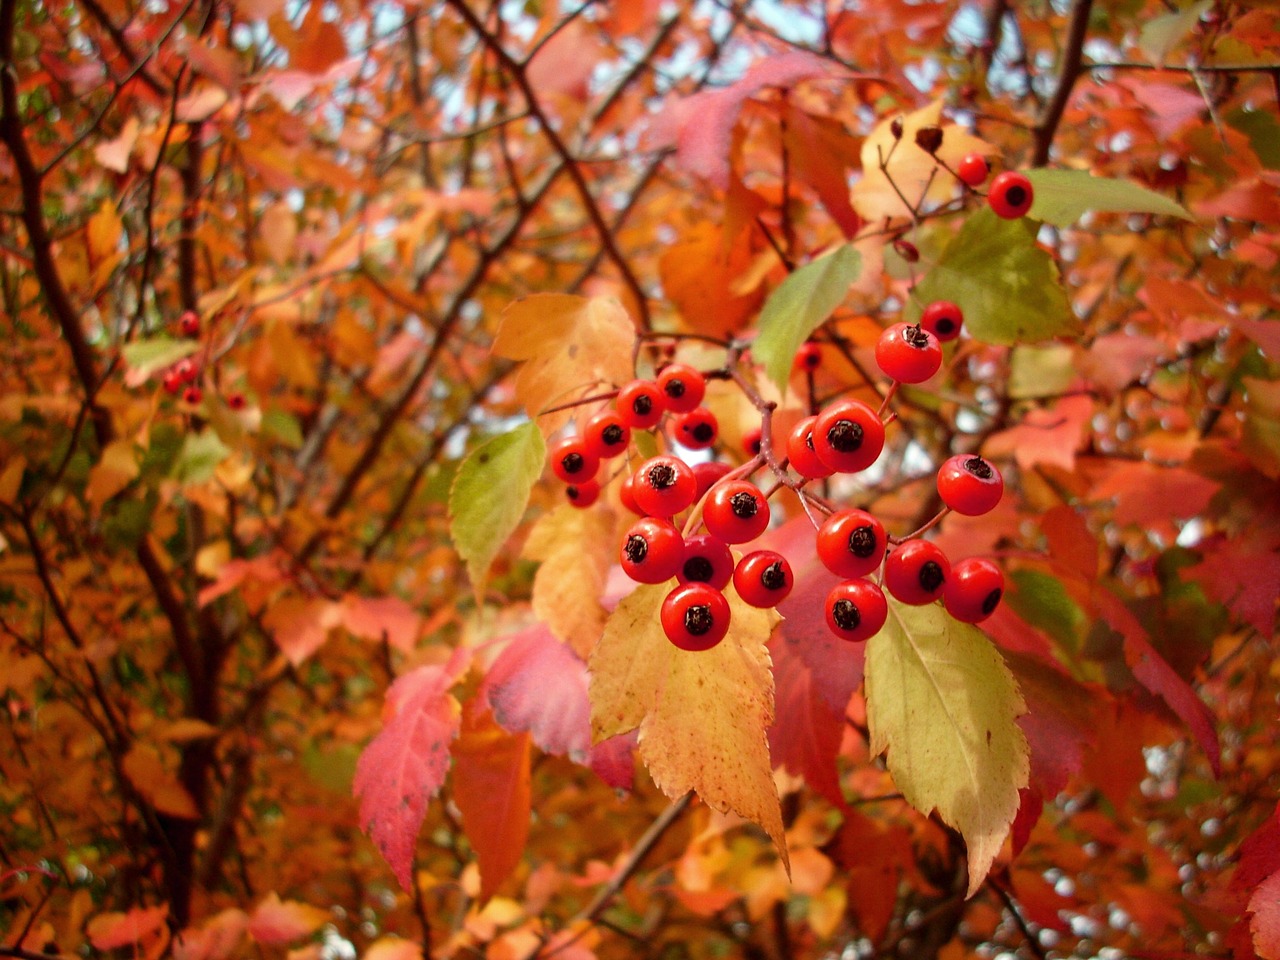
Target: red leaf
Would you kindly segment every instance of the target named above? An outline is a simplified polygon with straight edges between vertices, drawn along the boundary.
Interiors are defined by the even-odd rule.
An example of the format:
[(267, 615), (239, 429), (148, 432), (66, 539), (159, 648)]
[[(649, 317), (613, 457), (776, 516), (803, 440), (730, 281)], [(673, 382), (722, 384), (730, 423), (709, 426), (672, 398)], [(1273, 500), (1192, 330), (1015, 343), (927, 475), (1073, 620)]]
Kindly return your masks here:
[(1271, 817), (1249, 836), (1240, 847), (1237, 867), (1230, 882), (1230, 889), (1237, 893), (1251, 890), (1260, 884), (1267, 876), (1280, 871), (1280, 804), (1278, 804)]
[(587, 765), (607, 784), (616, 789), (631, 790), (634, 782), (634, 753), (638, 740), (638, 729), (606, 739), (592, 746)]
[(1249, 911), (1253, 914), (1250, 926), (1255, 949), (1261, 960), (1280, 960), (1280, 872), (1275, 872), (1256, 888), (1249, 902)]
[(1035, 826), (1043, 813), (1044, 800), (1040, 790), (1029, 787), (1019, 789), (1019, 807), (1010, 829), (1013, 856), (1017, 857), (1025, 847)]
[(991, 437), (984, 450), (987, 455), (997, 457), (1011, 454), (1023, 470), (1029, 470), (1039, 465), (1057, 466), (1067, 471), (1075, 470), (1076, 453), (1082, 446), (1085, 428), (1094, 412), (1093, 400), (1089, 396), (1078, 395), (1062, 397), (1050, 408), (1031, 410), (1020, 423)]
[(591, 745), (586, 665), (571, 649), (552, 635), (545, 624), (537, 624), (512, 636), (508, 644), (489, 669), (480, 693), (502, 727), (513, 732), (529, 732), (540, 749), (556, 755), (569, 755), (580, 763), (586, 757)]
[(406, 890), (412, 889), (412, 862), (416, 836), (425, 815), (426, 803), (442, 786), (449, 764), (448, 744), (457, 736), (460, 721), (458, 701), (447, 692), (469, 663), (469, 654), (459, 647), (446, 665), (420, 667), (396, 680), (387, 691), (383, 729), (360, 754), (353, 782), (353, 792), (360, 800), (360, 822)]
[(1221, 485), (1191, 470), (1178, 467), (1164, 468), (1145, 463), (1122, 463), (1091, 491), (1091, 499), (1116, 499), (1115, 517), (1116, 523), (1146, 525), (1175, 518), (1190, 518), (1202, 512)]
[(783, 113), (786, 123), (786, 144), (796, 177), (813, 188), (820, 202), (848, 239), (852, 238), (861, 226), (861, 220), (851, 204), (848, 178), (849, 170), (860, 162), (856, 146), (841, 124), (830, 118), (814, 116), (787, 103)]
[(775, 719), (768, 732), (771, 758), (774, 764), (804, 778), (808, 785), (837, 806), (844, 807), (845, 801), (837, 776), (837, 758), (844, 730), (844, 707), (834, 707), (821, 693), (810, 669), (798, 655), (793, 644), (776, 633), (769, 645), (775, 684)]
[(1237, 619), (1254, 627), (1264, 638), (1272, 635), (1276, 614), (1277, 585), (1280, 581), (1280, 555), (1273, 545), (1251, 541), (1243, 543), (1222, 538), (1202, 546), (1203, 558), (1199, 564), (1179, 571), (1182, 577), (1199, 583), (1209, 597), (1227, 606)]
[(468, 838), (478, 857), (481, 880), (480, 900), (488, 900), (520, 862), (528, 836), (531, 798), (530, 775), (530, 739), (528, 733), (510, 734), (497, 725), (491, 712), (472, 699), (464, 708), (460, 735), (451, 748), (455, 764), (452, 783), (453, 797), (459, 808)]

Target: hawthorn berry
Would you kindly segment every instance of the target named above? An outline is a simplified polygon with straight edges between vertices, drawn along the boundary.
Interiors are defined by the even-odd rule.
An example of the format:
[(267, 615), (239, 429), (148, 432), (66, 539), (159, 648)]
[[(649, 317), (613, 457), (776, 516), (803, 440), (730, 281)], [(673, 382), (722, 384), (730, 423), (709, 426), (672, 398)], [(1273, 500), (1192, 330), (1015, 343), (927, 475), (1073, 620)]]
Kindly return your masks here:
[(901, 544), (887, 556), (884, 566), (884, 583), (889, 592), (901, 602), (911, 605), (921, 605), (929, 603), (941, 597), (950, 573), (950, 564), (942, 550), (930, 541), (914, 539)]
[(200, 331), (200, 321), (199, 316), (194, 310), (186, 310), (181, 315), (179, 319), (179, 330), (183, 336), (191, 338), (198, 336)]
[(577, 483), (594, 477), (599, 467), (599, 458), (589, 450), (583, 437), (574, 436), (561, 439), (551, 449), (549, 457), (553, 471), (557, 477), (566, 483)]
[(718, 436), (718, 421), (714, 414), (706, 407), (698, 407), (690, 411), (678, 415), (674, 421), (677, 442), (689, 449), (706, 449), (714, 444)]
[(797, 367), (806, 371), (814, 371), (822, 366), (822, 346), (817, 342), (810, 340), (801, 344), (796, 354), (794, 362)]
[(1017, 219), (1025, 216), (1033, 204), (1034, 194), (1031, 182), (1023, 173), (1016, 171), (1004, 171), (993, 180), (988, 195), (989, 206), (1002, 219)]
[(882, 371), (889, 377), (902, 383), (913, 384), (924, 382), (932, 377), (941, 366), (943, 357), (938, 339), (918, 324), (900, 322), (886, 329), (881, 335), (875, 349), (876, 360)]
[(572, 506), (582, 508), (589, 507), (597, 501), (601, 490), (599, 482), (593, 478), (569, 484), (565, 489), (566, 496)]
[(668, 411), (679, 413), (686, 413), (692, 411), (700, 405), (705, 394), (705, 379), (702, 373), (688, 364), (672, 363), (665, 366), (660, 372), (657, 378), (657, 384), (663, 396), (663, 404)]
[(929, 303), (923, 310), (920, 320), (920, 327), (932, 335), (940, 342), (948, 342), (958, 337), (963, 323), (963, 313), (959, 306), (952, 301), (940, 300)]
[(850, 579), (837, 584), (828, 594), (824, 604), (824, 615), (829, 628), (835, 636), (851, 642), (863, 642), (878, 633), (886, 621), (888, 611), (887, 602), (880, 587), (867, 579)]
[(247, 403), (246, 399), (243, 393), (236, 392), (227, 395), (226, 400), (227, 406), (234, 411), (241, 411), (246, 407)]
[(708, 494), (703, 510), (703, 522), (711, 534), (730, 544), (744, 543), (756, 538), (768, 527), (770, 516), (769, 505), (763, 493), (753, 484), (743, 479), (717, 483)]
[(620, 415), (613, 411), (606, 410), (596, 414), (587, 421), (583, 429), (583, 439), (589, 452), (601, 460), (611, 458), (625, 452), (630, 441), (630, 428)]
[(199, 405), (203, 399), (203, 392), (199, 386), (195, 385), (189, 385), (183, 393), (183, 401), (187, 404), (193, 406)]
[(630, 527), (623, 538), (620, 551), (620, 563), (624, 571), (631, 579), (640, 583), (655, 584), (664, 582), (675, 576), (682, 566), (684, 551), (684, 541), (677, 529), (668, 521), (652, 517), (646, 517), (639, 520)]
[(718, 590), (723, 590), (733, 575), (734, 563), (728, 544), (714, 535), (698, 535), (686, 539), (684, 545), (684, 557), (682, 565), (676, 575), (680, 583), (697, 582), (706, 583)]
[(817, 417), (809, 416), (798, 422), (788, 435), (786, 449), (790, 465), (805, 479), (819, 479), (830, 476), (834, 471), (819, 459), (814, 447), (813, 432)]
[(170, 369), (165, 374), (162, 380), (162, 387), (169, 395), (176, 395), (182, 392), (184, 386), (184, 382), (181, 376), (176, 369)]
[(794, 584), (794, 577), (788, 561), (778, 552), (766, 550), (759, 550), (748, 554), (739, 561), (733, 572), (734, 587), (740, 598), (750, 606), (767, 609), (774, 607), (788, 596)]
[(937, 490), (944, 504), (957, 513), (968, 516), (978, 516), (990, 512), (1000, 501), (1003, 491), (1003, 479), (993, 464), (979, 456), (962, 454), (951, 457), (941, 465), (937, 477)]
[(990, 616), (999, 604), (1004, 588), (1004, 576), (999, 567), (990, 559), (971, 557), (960, 561), (953, 567), (943, 595), (945, 609), (956, 619), (969, 623), (980, 622)]
[(761, 451), (762, 437), (763, 435), (760, 427), (751, 427), (743, 434), (742, 441), (743, 449), (747, 456), (752, 457), (758, 455)]
[(635, 514), (642, 517), (646, 515), (636, 502), (634, 494), (635, 474), (629, 472), (624, 478), (619, 488), (619, 500), (626, 509)]
[(846, 578), (864, 577), (874, 572), (883, 561), (888, 543), (883, 526), (873, 515), (861, 509), (844, 509), (831, 514), (818, 530), (816, 537), (816, 549), (820, 560), (827, 569), (838, 576)]
[(704, 496), (711, 487), (734, 469), (732, 465), (726, 462), (713, 460), (699, 463), (692, 467), (697, 485), (695, 500)]
[(849, 399), (834, 403), (818, 414), (812, 430), (813, 447), (818, 459), (833, 472), (851, 473), (866, 469), (877, 459), (884, 446), (884, 426), (875, 411), (862, 401)]
[(982, 154), (976, 153), (971, 153), (963, 156), (956, 169), (957, 175), (961, 181), (971, 188), (976, 188), (985, 183), (990, 173), (990, 164)]
[(664, 600), (659, 614), (665, 635), (677, 647), (686, 651), (700, 651), (710, 649), (719, 643), (727, 633), (730, 620), (730, 607), (722, 592), (705, 583), (692, 582), (676, 586)]
[(664, 414), (663, 394), (655, 382), (647, 380), (633, 380), (621, 388), (616, 399), (616, 407), (618, 414), (625, 424), (632, 429), (647, 429), (656, 425)]
[(199, 368), (195, 361), (188, 357), (180, 360), (175, 364), (173, 369), (183, 384), (193, 384), (199, 377)]
[(644, 462), (636, 472), (633, 493), (637, 505), (649, 516), (670, 517), (691, 505), (696, 495), (697, 485), (692, 469), (682, 460), (674, 456), (660, 455)]

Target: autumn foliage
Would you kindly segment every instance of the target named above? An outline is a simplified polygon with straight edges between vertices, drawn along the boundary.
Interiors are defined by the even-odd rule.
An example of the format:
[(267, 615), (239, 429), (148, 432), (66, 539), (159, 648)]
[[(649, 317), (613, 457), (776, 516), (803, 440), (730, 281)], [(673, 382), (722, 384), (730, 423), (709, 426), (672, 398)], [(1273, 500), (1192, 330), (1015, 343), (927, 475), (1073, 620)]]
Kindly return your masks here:
[[(1139, 956), (1280, 960), (1280, 768), (1276, 610), (1280, 580), (1280, 7), (1272, 2), (909, 2), (317, 3), (312, 0), (0, 0), (0, 871), (0, 957), (350, 958)], [(727, 585), (728, 634), (707, 651), (677, 649), (659, 619), (671, 582), (635, 584), (619, 568), (624, 479), (649, 456), (721, 461), (768, 493), (770, 529), (733, 553), (773, 549), (789, 561), (795, 588), (776, 608), (750, 606)], [(995, 561), (1006, 587), (992, 614), (977, 624), (890, 596), (884, 626), (864, 643), (835, 637), (822, 608), (837, 578), (817, 555), (814, 530), (829, 511), (857, 507), (875, 516), (888, 535)], [(672, 360), (705, 374), (710, 448), (689, 453), (670, 413), (600, 468), (598, 499), (571, 505), (547, 451)], [(885, 446), (864, 471), (807, 481), (787, 459), (787, 437), (802, 418), (851, 399), (871, 409)], [(941, 300), (960, 308), (964, 329), (922, 383), (892, 383), (875, 356), (882, 332)], [(1004, 476), (1003, 497), (981, 516), (943, 508), (938, 467), (954, 455), (979, 456)], [(1025, 174), (1034, 198), (1024, 216), (989, 193), (982, 165)], [(705, 499), (677, 519), (697, 533)]]

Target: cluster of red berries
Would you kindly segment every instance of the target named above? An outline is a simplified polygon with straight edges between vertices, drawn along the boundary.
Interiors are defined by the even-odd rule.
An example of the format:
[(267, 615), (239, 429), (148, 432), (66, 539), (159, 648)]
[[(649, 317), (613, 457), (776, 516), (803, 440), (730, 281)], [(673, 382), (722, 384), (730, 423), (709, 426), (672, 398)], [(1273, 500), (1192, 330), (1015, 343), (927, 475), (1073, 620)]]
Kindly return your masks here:
[[(1003, 171), (995, 177), (987, 194), (988, 204), (997, 215), (1005, 219), (1017, 219), (1026, 215), (1032, 206), (1034, 195), (1032, 184), (1025, 174), (1018, 171)], [(985, 157), (977, 153), (971, 153), (963, 157), (955, 171), (956, 175), (964, 184), (975, 190), (985, 184), (991, 172), (990, 164)]]
[[(185, 357), (174, 364), (165, 373), (162, 379), (162, 387), (169, 394), (173, 396), (181, 395), (183, 401), (190, 406), (197, 406), (203, 401), (204, 393), (198, 382), (201, 375), (200, 365), (190, 357)], [(186, 310), (180, 316), (177, 325), (179, 333), (184, 337), (194, 339), (200, 337), (201, 325), (199, 316), (194, 310)], [(246, 405), (246, 400), (243, 394), (236, 392), (227, 395), (225, 399), (229, 408), (236, 411), (242, 410)]]

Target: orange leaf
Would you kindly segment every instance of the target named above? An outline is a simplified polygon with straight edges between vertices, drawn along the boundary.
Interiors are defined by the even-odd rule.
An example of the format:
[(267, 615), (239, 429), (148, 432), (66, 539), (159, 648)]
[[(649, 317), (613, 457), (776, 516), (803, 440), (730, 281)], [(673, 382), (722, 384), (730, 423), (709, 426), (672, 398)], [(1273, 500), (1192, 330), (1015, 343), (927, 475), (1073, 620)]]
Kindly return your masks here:
[(148, 803), (157, 810), (175, 817), (193, 820), (199, 818), (200, 814), (191, 795), (178, 780), (175, 774), (166, 769), (158, 751), (148, 744), (138, 743), (124, 757), (123, 766), (126, 776)]
[(266, 945), (281, 945), (293, 942), (316, 931), (329, 919), (328, 911), (299, 901), (282, 901), (274, 890), (257, 906), (248, 922), (248, 933), (256, 942)]
[(217, 914), (199, 928), (188, 928), (176, 937), (173, 947), (174, 960), (224, 960), (238, 953), (241, 942), (248, 928), (249, 918), (241, 909), (228, 909)]
[(271, 605), (264, 617), (264, 624), (271, 630), (280, 649), (294, 666), (298, 666), (311, 656), (325, 643), (332, 628), (338, 625), (342, 617), (341, 607), (334, 602), (321, 598), (289, 597), (280, 599)]
[(308, 12), (299, 31), (297, 46), (291, 52), (291, 59), (294, 66), (300, 71), (313, 74), (321, 74), (343, 59), (347, 52), (342, 33), (337, 25), (321, 18), (326, 5), (312, 2), (308, 7)]
[(89, 921), (86, 931), (93, 946), (99, 950), (109, 950), (139, 944), (162, 931), (167, 935), (165, 923), (169, 913), (167, 903), (151, 908), (136, 908), (124, 913), (112, 913), (100, 914)]
[(413, 651), (423, 622), (421, 616), (403, 600), (392, 596), (367, 598), (347, 596), (344, 600), (341, 610), (342, 624), (355, 636), (378, 642), (385, 640), (392, 646), (404, 652)]

